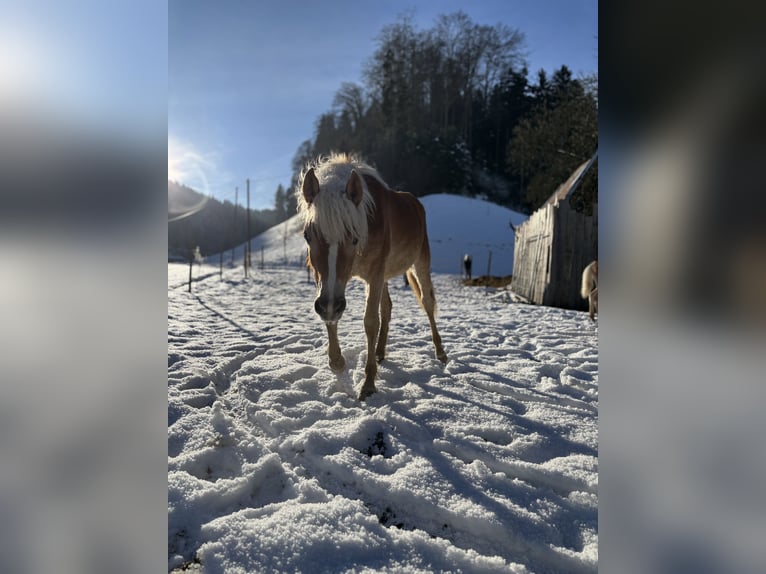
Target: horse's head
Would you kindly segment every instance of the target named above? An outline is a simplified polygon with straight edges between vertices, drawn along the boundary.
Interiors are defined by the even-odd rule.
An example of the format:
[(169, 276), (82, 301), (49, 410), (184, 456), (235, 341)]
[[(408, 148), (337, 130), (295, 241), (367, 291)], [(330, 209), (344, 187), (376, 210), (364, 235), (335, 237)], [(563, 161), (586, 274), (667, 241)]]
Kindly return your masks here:
[(357, 211), (366, 219), (365, 210), (358, 211), (364, 192), (364, 185), (360, 176), (356, 171), (352, 171), (343, 191), (335, 197), (329, 197), (330, 191), (322, 191), (312, 168), (304, 176), (301, 189), (306, 205), (318, 205), (324, 202), (322, 209), (316, 209), (314, 219), (305, 223), (304, 236), (308, 245), (308, 263), (313, 271), (317, 286), (317, 295), (314, 306), (321, 319), (327, 323), (335, 323), (340, 319), (346, 306), (345, 289), (352, 274), (353, 262), (360, 247), (359, 238), (354, 232), (354, 225), (349, 224), (348, 218), (358, 217)]

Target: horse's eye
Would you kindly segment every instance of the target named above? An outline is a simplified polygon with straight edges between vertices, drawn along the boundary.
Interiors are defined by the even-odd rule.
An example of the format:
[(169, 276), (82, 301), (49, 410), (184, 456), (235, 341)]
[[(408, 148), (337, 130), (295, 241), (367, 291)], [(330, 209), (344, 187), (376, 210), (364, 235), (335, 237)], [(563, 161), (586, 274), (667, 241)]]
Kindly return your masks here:
[(355, 247), (358, 243), (358, 238), (354, 237), (352, 243)]

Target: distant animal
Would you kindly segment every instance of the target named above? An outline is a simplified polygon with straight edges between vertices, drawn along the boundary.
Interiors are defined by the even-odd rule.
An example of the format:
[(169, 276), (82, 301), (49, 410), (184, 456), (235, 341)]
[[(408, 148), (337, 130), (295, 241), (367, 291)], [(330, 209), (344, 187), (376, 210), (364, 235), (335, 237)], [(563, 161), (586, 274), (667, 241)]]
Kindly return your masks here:
[(587, 298), (589, 302), (589, 315), (591, 320), (595, 320), (594, 317), (598, 312), (598, 263), (596, 259), (584, 268), (582, 275), (581, 290), (580, 294), (583, 299)]
[(465, 272), (469, 281), (472, 277), (471, 273), (472, 269), (472, 259), (470, 255), (466, 254), (463, 261)]
[(329, 341), (328, 352), (330, 368), (337, 372), (345, 369), (345, 360), (340, 349), (336, 327), (346, 307), (345, 288), (351, 276), (359, 277), (367, 283), (364, 322), (367, 344), (367, 353), (364, 382), (359, 393), (359, 400), (364, 400), (376, 391), (375, 380), (379, 362), (384, 361), (392, 307), (387, 280), (406, 273), (415, 296), (428, 317), (436, 356), (444, 364), (448, 360), (435, 322), (436, 302), (430, 272), (430, 251), (427, 233), (425, 211), (421, 203), (411, 194), (390, 189), (377, 172), (355, 155), (333, 154), (309, 163), (302, 172), (296, 190), (299, 212), (303, 217), (305, 239), (308, 245), (308, 263), (312, 268), (317, 287), (314, 309), (326, 326)]

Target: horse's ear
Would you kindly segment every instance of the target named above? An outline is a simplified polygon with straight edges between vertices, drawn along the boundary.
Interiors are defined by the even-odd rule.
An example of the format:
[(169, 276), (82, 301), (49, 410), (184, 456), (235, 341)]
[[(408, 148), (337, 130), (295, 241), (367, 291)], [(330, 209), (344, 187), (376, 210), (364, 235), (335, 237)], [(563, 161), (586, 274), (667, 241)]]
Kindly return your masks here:
[(363, 183), (359, 174), (354, 170), (352, 170), (349, 180), (346, 186), (346, 194), (353, 202), (357, 207), (361, 203), (363, 196)]
[(313, 167), (308, 170), (303, 179), (302, 186), (302, 194), (307, 204), (311, 205), (318, 194), (320, 190), (319, 187), (319, 183), (315, 175)]

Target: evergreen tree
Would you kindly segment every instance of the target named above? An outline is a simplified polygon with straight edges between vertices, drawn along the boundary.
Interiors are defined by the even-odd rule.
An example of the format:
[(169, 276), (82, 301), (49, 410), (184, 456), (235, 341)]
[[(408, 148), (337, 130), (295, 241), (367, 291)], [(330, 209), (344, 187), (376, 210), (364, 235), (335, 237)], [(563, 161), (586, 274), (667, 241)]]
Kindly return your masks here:
[[(543, 101), (538, 103), (532, 114), (525, 118), (514, 128), (513, 138), (508, 147), (507, 158), (509, 170), (521, 180), (521, 185), (525, 189), (527, 202), (533, 210), (542, 205), (561, 183), (567, 179), (578, 165), (591, 157), (598, 145), (598, 113), (595, 93), (588, 89), (591, 82), (571, 80), (559, 84), (556, 90), (546, 82), (546, 94)], [(583, 202), (588, 209), (597, 199), (597, 169), (592, 171), (582, 185)]]
[[(299, 172), (310, 158), (335, 151), (359, 153), (379, 170), (391, 187), (407, 190), (417, 195), (446, 192), (480, 195), (520, 211), (530, 211), (542, 195), (552, 193), (561, 181), (562, 159), (572, 161), (572, 156), (551, 156), (559, 148), (578, 156), (589, 156), (597, 144), (595, 121), (596, 98), (587, 81), (575, 79), (565, 65), (550, 74), (540, 69), (532, 85), (523, 58), (524, 34), (503, 24), (488, 26), (475, 23), (463, 12), (439, 16), (429, 30), (418, 30), (409, 16), (383, 27), (377, 39), (378, 47), (365, 65), (362, 84), (344, 82), (336, 92), (331, 109), (317, 119), (313, 139), (303, 142), (295, 155), (291, 188), (285, 197), (292, 199)], [(548, 142), (535, 134), (544, 132), (555, 139)]]

